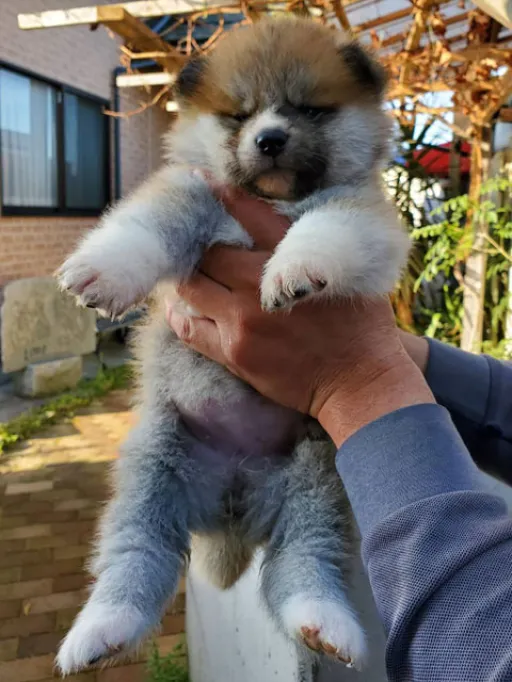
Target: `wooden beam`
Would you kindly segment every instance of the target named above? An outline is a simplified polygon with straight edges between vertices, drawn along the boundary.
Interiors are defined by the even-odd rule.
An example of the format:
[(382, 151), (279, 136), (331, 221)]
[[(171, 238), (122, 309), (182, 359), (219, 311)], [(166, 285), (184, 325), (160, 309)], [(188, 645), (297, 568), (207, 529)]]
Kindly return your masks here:
[[(418, 0), (414, 6), (413, 17), (413, 23), (406, 40), (405, 51), (412, 54), (419, 46), (422, 36), (426, 29), (428, 13), (431, 7), (434, 3), (434, 0)], [(409, 59), (402, 67), (399, 78), (400, 84), (406, 84), (411, 70), (412, 63)]]
[(160, 85), (171, 85), (176, 81), (176, 76), (166, 71), (162, 71), (158, 72), (139, 73), (127, 74), (121, 74), (116, 77), (116, 84), (118, 88), (141, 87), (148, 87)]
[(453, 89), (453, 85), (442, 81), (436, 81), (432, 83), (417, 83), (409, 84), (405, 86), (396, 82), (390, 84), (386, 94), (386, 99), (390, 100), (395, 99), (400, 99), (406, 97), (413, 97), (422, 93), (452, 91)]
[[(409, 17), (413, 11), (413, 7), (407, 7), (407, 8), (390, 13), (361, 23), (353, 27), (352, 29), (354, 33), (359, 33), (392, 23), (401, 19)], [(464, 13), (445, 20), (448, 26), (461, 20), (461, 17), (467, 18), (467, 13)], [(452, 1), (450, 0), (441, 0), (436, 4), (442, 5)]]
[(122, 38), (131, 49), (142, 52), (156, 51), (167, 55), (163, 57), (156, 57), (155, 61), (170, 71), (177, 70), (182, 66), (185, 60), (183, 56), (174, 49), (171, 45), (161, 38), (139, 19), (134, 17), (121, 6), (98, 6), (96, 10), (98, 22), (109, 28)]
[(508, 48), (501, 48), (491, 44), (485, 44), (481, 45), (476, 45), (467, 47), (457, 51), (452, 52), (452, 62), (457, 61), (466, 61), (473, 62), (480, 61), (486, 58), (506, 61), (510, 57), (512, 56), (512, 50)]
[(376, 28), (381, 26), (410, 16), (412, 12), (412, 8), (408, 7), (405, 9), (401, 10), (378, 17), (374, 19), (363, 22), (353, 27), (354, 33), (358, 33)]
[(507, 73), (499, 79), (500, 82), (498, 86), (497, 97), (493, 99), (487, 107), (482, 113), (480, 120), (483, 125), (488, 124), (496, 113), (499, 110), (512, 94), (512, 66), (509, 66)]
[(348, 32), (352, 32), (351, 26), (343, 5), (342, 0), (332, 0), (331, 5), (332, 5), (332, 9), (341, 26), (344, 30)]
[[(382, 40), (381, 46), (385, 48), (404, 41), (406, 40), (409, 34), (405, 31), (400, 33), (394, 34)], [(448, 26), (463, 22), (468, 16), (468, 12), (457, 15), (446, 20), (445, 24)], [(466, 38), (466, 34), (460, 34), (462, 35), (448, 39), (447, 43), (457, 42), (457, 40)], [(358, 27), (354, 27), (353, 31), (357, 31)]]
[(240, 4), (235, 0), (170, 0), (139, 0), (132, 2), (126, 2), (108, 6), (96, 6), (82, 7), (63, 10), (50, 10), (34, 13), (23, 13), (18, 15), (18, 27), (25, 30), (70, 26), (94, 24), (98, 23), (98, 11), (104, 9), (117, 9), (121, 8), (129, 12), (133, 17), (148, 18), (166, 15), (185, 14), (197, 12), (207, 9), (226, 7), (235, 7)]
[(498, 117), (499, 121), (507, 123), (512, 123), (512, 107), (504, 107), (499, 111), (499, 115)]
[[(483, 328), (487, 257), (487, 249), (486, 236), (488, 232), (488, 225), (482, 220), (477, 222), (471, 219), (467, 229), (474, 230), (474, 239), (472, 251), (466, 261), (464, 281), (463, 308), (463, 324), (461, 342), (461, 348), (466, 351), (480, 353), (483, 336)], [(469, 192), (470, 199), (475, 202), (479, 202), (482, 184), (487, 180), (491, 157), (491, 139), (492, 133), (490, 127), (479, 127), (472, 142), (470, 187)]]

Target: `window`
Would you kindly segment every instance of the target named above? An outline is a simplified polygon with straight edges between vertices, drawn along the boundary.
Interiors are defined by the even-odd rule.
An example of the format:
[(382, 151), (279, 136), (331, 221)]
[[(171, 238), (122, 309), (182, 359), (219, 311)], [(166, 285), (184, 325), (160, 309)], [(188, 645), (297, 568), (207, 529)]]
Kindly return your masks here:
[(2, 211), (4, 215), (28, 214), (39, 215), (59, 214), (76, 215), (99, 214), (110, 200), (109, 184), (108, 119), (103, 113), (106, 103), (96, 98), (82, 95), (69, 88), (51, 83), (29, 75), (0, 66), (0, 144)]

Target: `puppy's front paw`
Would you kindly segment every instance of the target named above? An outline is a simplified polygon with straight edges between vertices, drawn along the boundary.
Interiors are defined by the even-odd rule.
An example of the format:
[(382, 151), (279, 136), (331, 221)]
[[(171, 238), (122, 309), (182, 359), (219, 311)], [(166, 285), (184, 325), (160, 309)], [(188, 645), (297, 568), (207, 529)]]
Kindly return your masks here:
[[(89, 250), (86, 244), (69, 257), (57, 272), (57, 277), (61, 288), (76, 296), (79, 302), (84, 306), (97, 309), (112, 317), (119, 316), (132, 306), (142, 300), (149, 292), (147, 283), (141, 279), (136, 257), (129, 258), (128, 254), (118, 253), (110, 256), (107, 249), (102, 254)], [(149, 289), (153, 288), (151, 282)]]
[(328, 279), (317, 259), (313, 255), (293, 254), (288, 254), (284, 251), (278, 252), (269, 260), (265, 268), (261, 286), (261, 301), (263, 309), (270, 312), (280, 309), (291, 308), (296, 302), (310, 297), (323, 291), (328, 286)]
[(149, 630), (151, 625), (143, 614), (136, 608), (130, 605), (110, 604), (97, 604), (89, 602), (78, 616), (71, 629), (63, 641), (57, 656), (56, 663), (62, 674), (66, 675), (127, 651), (134, 647)]

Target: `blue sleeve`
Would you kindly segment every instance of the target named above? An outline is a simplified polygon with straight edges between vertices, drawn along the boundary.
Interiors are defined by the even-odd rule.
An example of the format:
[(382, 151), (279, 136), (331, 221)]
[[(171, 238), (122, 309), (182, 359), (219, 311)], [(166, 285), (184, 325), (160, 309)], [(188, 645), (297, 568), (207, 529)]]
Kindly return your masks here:
[(497, 361), (489, 357), (471, 354), (438, 342), (429, 340), (430, 353), (426, 373), (426, 379), (438, 403), (448, 409), (457, 428), (476, 463), (483, 469), (512, 485), (512, 364)]
[(441, 406), (432, 404), (409, 407), (390, 414), (358, 431), (339, 450), (336, 461), (338, 470), (344, 482), (362, 537), (362, 555), (379, 612), (387, 633), (386, 665), (389, 682), (503, 682), (512, 680), (512, 525), (503, 500), (487, 493), (483, 477), (472, 460), (447, 411)]

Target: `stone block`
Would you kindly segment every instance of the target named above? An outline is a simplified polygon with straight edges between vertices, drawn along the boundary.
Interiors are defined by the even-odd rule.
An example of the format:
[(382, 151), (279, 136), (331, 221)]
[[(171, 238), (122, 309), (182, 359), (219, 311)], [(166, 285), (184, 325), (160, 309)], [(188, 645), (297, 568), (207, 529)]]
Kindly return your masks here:
[(82, 376), (83, 368), (82, 358), (77, 356), (53, 361), (31, 364), (16, 377), (15, 384), (16, 391), (19, 395), (32, 398), (55, 394), (75, 387)]
[(92, 310), (78, 307), (73, 297), (59, 290), (54, 279), (50, 277), (39, 277), (15, 280), (5, 285), (2, 292), (2, 304), (0, 314), (0, 342), (2, 370), (8, 373), (20, 370), (31, 364), (64, 357), (84, 355), (94, 352), (96, 345), (96, 313)]

